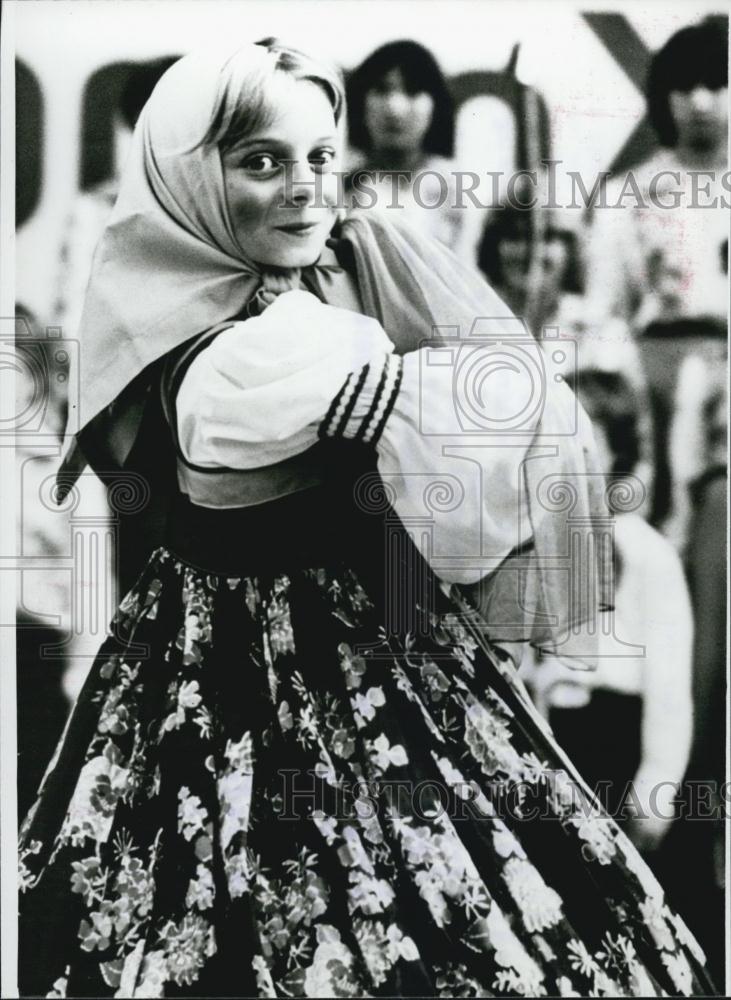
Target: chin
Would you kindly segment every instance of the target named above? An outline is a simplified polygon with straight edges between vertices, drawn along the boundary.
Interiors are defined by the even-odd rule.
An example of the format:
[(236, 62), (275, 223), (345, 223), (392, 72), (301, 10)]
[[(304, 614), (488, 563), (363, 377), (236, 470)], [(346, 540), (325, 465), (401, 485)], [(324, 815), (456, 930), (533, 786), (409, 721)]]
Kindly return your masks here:
[(382, 138), (378, 151), (386, 155), (390, 153), (402, 153), (411, 150), (412, 146), (402, 135), (392, 135)]
[(304, 242), (298, 241), (294, 244), (288, 240), (279, 247), (276, 255), (276, 259), (269, 262), (286, 268), (296, 268), (305, 267), (313, 264), (317, 261), (324, 249), (326, 239), (329, 234), (329, 230)]
[(268, 246), (262, 248), (262, 252), (256, 255), (252, 252), (252, 257), (259, 265), (283, 268), (301, 268), (314, 264), (322, 253), (332, 225), (315, 233), (306, 240), (279, 235), (275, 240), (270, 241)]
[(284, 268), (300, 268), (309, 266), (315, 263), (322, 253), (324, 246), (324, 241), (314, 249), (308, 251), (304, 248), (300, 248), (281, 255), (276, 262), (272, 261), (271, 263)]

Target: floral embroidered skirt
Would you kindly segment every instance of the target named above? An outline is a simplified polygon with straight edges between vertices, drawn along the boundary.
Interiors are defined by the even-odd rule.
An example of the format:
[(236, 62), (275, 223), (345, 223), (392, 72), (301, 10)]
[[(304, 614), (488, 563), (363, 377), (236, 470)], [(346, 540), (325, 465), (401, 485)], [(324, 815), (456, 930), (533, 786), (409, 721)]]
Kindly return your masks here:
[(414, 615), (414, 628), (396, 637), (385, 630), (374, 600), (354, 570), (336, 565), (275, 575), (235, 578), (203, 574), (159, 549), (119, 609), (21, 834), (20, 995), (119, 997), (591, 996), (704, 995), (712, 991), (700, 949), (628, 839), (595, 805), (533, 707), (504, 652), (483, 645), (451, 606)]

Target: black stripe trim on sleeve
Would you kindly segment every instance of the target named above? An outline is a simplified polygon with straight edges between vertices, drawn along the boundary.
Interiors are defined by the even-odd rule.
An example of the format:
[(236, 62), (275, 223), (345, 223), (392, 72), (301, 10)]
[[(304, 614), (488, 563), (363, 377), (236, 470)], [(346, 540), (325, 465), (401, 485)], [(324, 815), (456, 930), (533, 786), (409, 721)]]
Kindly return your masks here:
[(371, 405), (358, 430), (353, 439), (357, 441), (362, 440), (371, 422), (374, 418), (376, 413), (387, 382), (389, 363), (389, 356), (386, 356), (384, 362), (376, 391)]
[(344, 436), (347, 425), (369, 372), (370, 365), (364, 365), (352, 394), (338, 425), (329, 436)]
[(325, 416), (319, 426), (318, 431), (318, 437), (322, 439), (333, 435), (329, 429), (339, 406), (343, 398), (347, 391), (353, 377), (353, 373), (350, 373), (343, 384), (341, 388), (333, 399)]
[[(375, 447), (381, 436), (386, 423), (392, 411), (398, 397), (403, 377), (403, 358), (399, 356), (397, 359), (398, 370), (394, 385), (382, 416), (377, 426), (374, 431), (369, 443)], [(387, 367), (394, 355), (390, 355), (386, 363)]]

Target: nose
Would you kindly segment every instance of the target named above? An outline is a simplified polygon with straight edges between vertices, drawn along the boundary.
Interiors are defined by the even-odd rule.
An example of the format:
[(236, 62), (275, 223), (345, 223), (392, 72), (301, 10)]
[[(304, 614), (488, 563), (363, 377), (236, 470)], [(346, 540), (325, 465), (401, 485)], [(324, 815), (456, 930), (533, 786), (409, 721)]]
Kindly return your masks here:
[(408, 99), (406, 94), (400, 90), (393, 90), (388, 93), (385, 104), (387, 113), (395, 117), (400, 117), (406, 114), (408, 110)]
[(293, 203), (300, 207), (314, 202), (318, 188), (318, 176), (307, 159), (299, 159), (289, 163), (285, 184), (285, 193), (287, 202)]

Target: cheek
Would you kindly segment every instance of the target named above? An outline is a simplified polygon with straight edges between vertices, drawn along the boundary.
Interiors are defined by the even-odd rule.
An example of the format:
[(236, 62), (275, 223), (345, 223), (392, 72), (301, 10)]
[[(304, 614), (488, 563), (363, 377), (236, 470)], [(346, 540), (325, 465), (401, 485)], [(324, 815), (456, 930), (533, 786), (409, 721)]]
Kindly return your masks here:
[(714, 113), (717, 120), (723, 124), (728, 125), (728, 91), (725, 89), (714, 93)]
[(376, 93), (370, 92), (366, 97), (364, 104), (364, 117), (366, 129), (370, 132), (378, 128), (379, 123), (384, 114), (384, 102)]
[(341, 194), (339, 181), (336, 173), (328, 173), (321, 175), (322, 191), (322, 200), (327, 207), (334, 208), (338, 207)]
[(567, 256), (563, 248), (554, 249), (550, 248), (548, 253), (544, 256), (544, 268), (547, 274), (560, 280), (563, 276), (566, 270), (567, 262)]
[(434, 108), (434, 100), (429, 94), (423, 93), (415, 97), (412, 102), (412, 119), (422, 132), (426, 132), (431, 124)]
[(234, 225), (255, 225), (265, 217), (276, 197), (275, 193), (266, 186), (238, 178), (226, 182), (226, 193), (230, 215)]
[(676, 121), (683, 121), (687, 118), (690, 104), (689, 100), (683, 93), (672, 92), (669, 96), (669, 105), (672, 117)]

